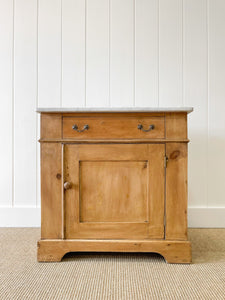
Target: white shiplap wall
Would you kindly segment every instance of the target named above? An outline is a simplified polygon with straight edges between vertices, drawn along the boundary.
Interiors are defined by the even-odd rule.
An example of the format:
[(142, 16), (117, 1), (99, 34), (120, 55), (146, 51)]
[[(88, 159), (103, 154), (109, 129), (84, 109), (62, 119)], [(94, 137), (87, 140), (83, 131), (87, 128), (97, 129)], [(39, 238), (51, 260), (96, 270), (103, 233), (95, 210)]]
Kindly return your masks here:
[(0, 158), (0, 226), (40, 226), (40, 216), (39, 146), (37, 142), (39, 131), (39, 119), (35, 112), (36, 107), (50, 107), (109, 106), (113, 107), (130, 106), (194, 106), (195, 112), (189, 116), (189, 133), (191, 140), (189, 147), (189, 226), (225, 227), (225, 203), (224, 182), (225, 154), (225, 4), (225, 0), (0, 0), (0, 99), (1, 103), (0, 134), (1, 139)]

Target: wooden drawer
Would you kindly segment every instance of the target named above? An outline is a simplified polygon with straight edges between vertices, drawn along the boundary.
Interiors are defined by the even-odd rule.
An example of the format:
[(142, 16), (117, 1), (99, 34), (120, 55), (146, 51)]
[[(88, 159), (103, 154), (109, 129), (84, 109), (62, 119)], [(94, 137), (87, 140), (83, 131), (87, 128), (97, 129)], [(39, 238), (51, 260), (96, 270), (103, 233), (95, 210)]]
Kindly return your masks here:
[[(95, 117), (71, 117), (63, 117), (63, 138), (78, 139), (82, 140), (85, 139), (148, 139), (165, 138), (164, 117), (101, 117), (103, 118)], [(154, 128), (149, 131), (144, 131), (149, 129), (152, 124)], [(86, 124), (88, 128), (84, 130)], [(138, 126), (142, 128), (140, 130)]]

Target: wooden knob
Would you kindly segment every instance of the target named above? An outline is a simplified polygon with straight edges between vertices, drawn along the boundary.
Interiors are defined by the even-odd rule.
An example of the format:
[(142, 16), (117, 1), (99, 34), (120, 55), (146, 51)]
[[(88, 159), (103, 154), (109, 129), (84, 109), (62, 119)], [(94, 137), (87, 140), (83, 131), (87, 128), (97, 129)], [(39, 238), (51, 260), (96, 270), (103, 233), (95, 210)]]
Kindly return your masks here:
[(67, 190), (71, 188), (72, 186), (70, 182), (65, 182), (64, 185), (64, 189)]

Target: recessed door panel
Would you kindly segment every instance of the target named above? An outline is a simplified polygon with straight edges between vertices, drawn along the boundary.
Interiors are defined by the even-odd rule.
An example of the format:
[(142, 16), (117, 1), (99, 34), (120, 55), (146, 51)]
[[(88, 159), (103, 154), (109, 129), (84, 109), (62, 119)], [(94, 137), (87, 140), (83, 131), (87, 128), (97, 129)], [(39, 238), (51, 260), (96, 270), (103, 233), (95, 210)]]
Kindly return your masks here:
[(165, 150), (164, 145), (148, 144), (136, 145), (132, 144), (102, 145), (77, 145), (69, 144), (64, 146), (64, 180), (70, 183), (70, 188), (64, 191), (65, 225), (65, 238), (97, 238), (101, 239), (120, 238), (164, 238), (164, 232), (164, 158)]
[(147, 201), (148, 185), (148, 161), (80, 161), (80, 222), (148, 222), (148, 205)]

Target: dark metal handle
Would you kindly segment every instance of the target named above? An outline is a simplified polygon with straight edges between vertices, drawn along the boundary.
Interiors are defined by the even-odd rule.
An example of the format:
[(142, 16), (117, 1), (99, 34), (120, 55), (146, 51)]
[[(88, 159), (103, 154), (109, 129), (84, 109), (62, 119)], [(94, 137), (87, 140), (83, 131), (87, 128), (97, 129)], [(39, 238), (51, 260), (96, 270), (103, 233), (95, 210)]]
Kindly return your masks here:
[(78, 132), (82, 132), (89, 129), (89, 125), (84, 125), (83, 129), (79, 130), (77, 125), (76, 124), (72, 126), (72, 129), (76, 130)]
[(142, 130), (144, 132), (148, 132), (154, 129), (155, 127), (153, 124), (149, 126), (149, 129), (145, 130), (144, 128), (143, 130), (143, 125), (139, 124), (138, 124), (137, 128), (140, 130)]

